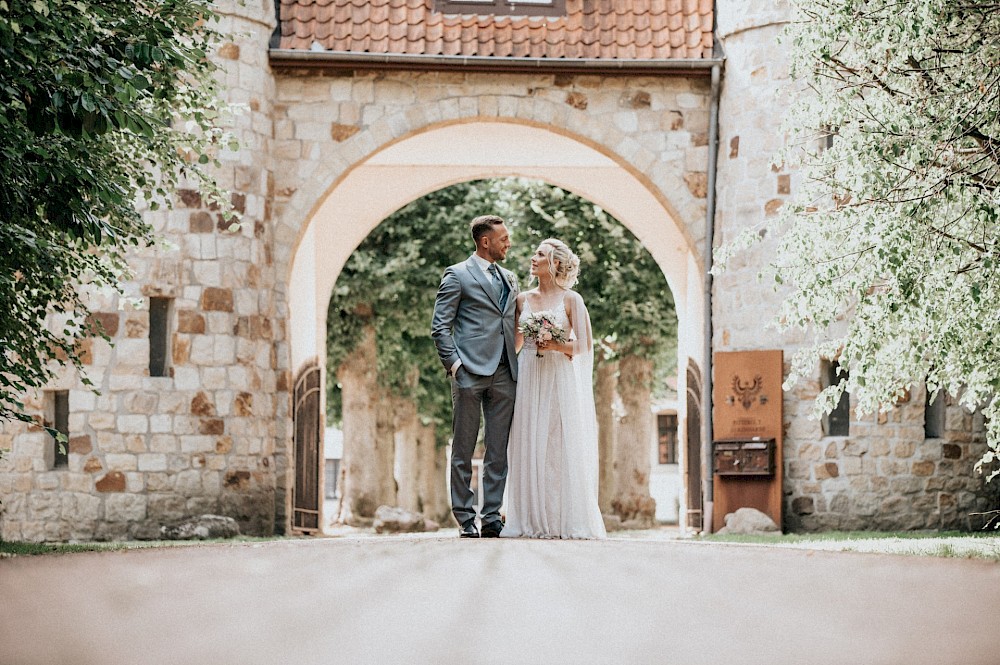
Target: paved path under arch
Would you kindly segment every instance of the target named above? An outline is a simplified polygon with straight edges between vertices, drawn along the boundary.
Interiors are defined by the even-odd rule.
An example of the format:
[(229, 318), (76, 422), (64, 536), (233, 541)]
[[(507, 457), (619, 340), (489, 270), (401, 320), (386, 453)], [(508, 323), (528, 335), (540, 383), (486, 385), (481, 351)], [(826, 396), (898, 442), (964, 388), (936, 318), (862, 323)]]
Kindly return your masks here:
[(225, 664), (400, 663), (659, 663), (731, 665), (739, 663), (852, 665), (889, 664), (997, 664), (995, 612), (1000, 608), (1000, 564), (979, 561), (811, 551), (701, 543), (612, 540), (601, 542), (460, 540), (450, 534), (442, 537), (411, 537), (322, 539), (16, 558), (0, 561), (0, 660), (3, 665)]

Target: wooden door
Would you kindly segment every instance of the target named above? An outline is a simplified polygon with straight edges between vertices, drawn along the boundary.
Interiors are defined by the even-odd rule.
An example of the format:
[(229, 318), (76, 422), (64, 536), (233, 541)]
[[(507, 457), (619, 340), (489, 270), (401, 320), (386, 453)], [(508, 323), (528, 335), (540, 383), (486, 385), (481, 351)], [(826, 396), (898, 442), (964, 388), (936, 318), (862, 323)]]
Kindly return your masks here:
[(694, 361), (689, 359), (686, 380), (686, 430), (684, 478), (686, 493), (686, 527), (699, 531), (703, 528), (702, 463), (703, 450), (702, 443), (702, 384), (701, 373)]
[(321, 379), (319, 366), (314, 365), (304, 368), (295, 383), (293, 416), (294, 426), (294, 454), (295, 474), (293, 490), (293, 508), (292, 531), (300, 533), (315, 533), (320, 531), (320, 503), (321, 499), (320, 476), (320, 456), (322, 428), (320, 389)]

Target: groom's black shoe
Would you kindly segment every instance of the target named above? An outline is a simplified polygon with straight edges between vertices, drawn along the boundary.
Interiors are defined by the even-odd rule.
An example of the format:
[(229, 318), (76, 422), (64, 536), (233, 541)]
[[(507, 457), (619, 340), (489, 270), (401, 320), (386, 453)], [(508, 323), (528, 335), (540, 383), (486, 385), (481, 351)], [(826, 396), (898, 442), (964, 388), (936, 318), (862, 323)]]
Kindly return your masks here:
[(504, 524), (499, 520), (482, 525), (481, 538), (499, 538)]
[(479, 538), (480, 534), (475, 525), (475, 520), (470, 520), (460, 527), (460, 538)]

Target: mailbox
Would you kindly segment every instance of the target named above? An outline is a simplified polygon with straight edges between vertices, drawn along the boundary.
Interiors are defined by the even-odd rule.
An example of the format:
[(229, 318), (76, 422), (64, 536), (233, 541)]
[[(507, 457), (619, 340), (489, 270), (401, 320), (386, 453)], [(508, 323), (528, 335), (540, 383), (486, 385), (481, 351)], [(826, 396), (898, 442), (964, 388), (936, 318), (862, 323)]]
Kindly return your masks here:
[(736, 439), (718, 440), (714, 442), (713, 458), (714, 462), (713, 467), (714, 473), (721, 476), (773, 476), (775, 469), (775, 439), (761, 439), (756, 437), (752, 439)]

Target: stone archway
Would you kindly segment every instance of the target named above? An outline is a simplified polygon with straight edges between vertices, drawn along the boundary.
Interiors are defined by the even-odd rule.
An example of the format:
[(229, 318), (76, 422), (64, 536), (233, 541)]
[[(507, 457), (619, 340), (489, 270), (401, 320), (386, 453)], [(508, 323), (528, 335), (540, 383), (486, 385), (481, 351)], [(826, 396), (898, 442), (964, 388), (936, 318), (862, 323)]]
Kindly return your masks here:
[[(703, 284), (696, 245), (690, 240), (689, 227), (695, 220), (680, 218), (663, 192), (619, 156), (588, 141), (552, 127), (495, 118), (436, 124), (380, 147), (343, 172), (320, 193), (298, 233), (291, 256), (288, 283), (290, 366), (296, 370), (311, 358), (325, 359), (327, 305), (339, 272), (355, 248), (385, 217), (415, 198), (458, 182), (483, 178), (513, 176), (533, 178), (567, 189), (605, 208), (628, 227), (647, 248), (660, 267), (674, 295), (679, 323), (678, 367), (687, 367), (689, 357), (699, 354), (703, 316), (701, 294)], [(680, 373), (678, 389), (684, 392), (685, 374)], [(459, 257), (467, 248), (456, 248)]]

